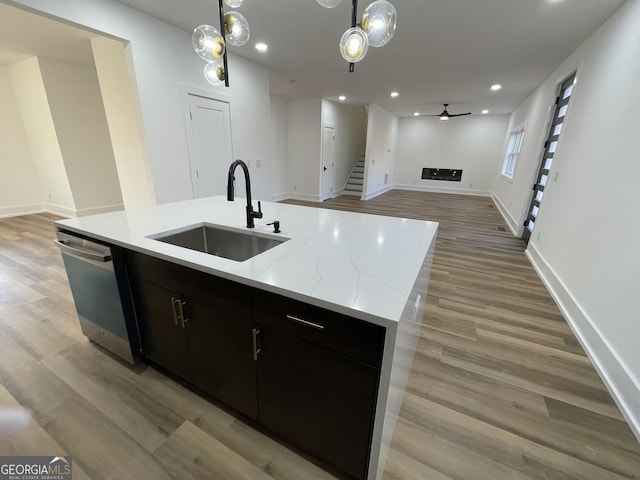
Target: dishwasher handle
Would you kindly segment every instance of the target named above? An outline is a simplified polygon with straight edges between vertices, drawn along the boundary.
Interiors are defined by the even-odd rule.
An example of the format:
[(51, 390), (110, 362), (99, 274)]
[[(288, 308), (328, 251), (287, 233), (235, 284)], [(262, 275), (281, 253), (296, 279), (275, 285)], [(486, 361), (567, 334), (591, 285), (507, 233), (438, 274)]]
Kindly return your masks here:
[(76, 257), (82, 258), (104, 263), (110, 262), (112, 259), (110, 252), (106, 253), (102, 253), (87, 249), (75, 247), (70, 245), (64, 240), (57, 240), (57, 239), (53, 241), (62, 251)]

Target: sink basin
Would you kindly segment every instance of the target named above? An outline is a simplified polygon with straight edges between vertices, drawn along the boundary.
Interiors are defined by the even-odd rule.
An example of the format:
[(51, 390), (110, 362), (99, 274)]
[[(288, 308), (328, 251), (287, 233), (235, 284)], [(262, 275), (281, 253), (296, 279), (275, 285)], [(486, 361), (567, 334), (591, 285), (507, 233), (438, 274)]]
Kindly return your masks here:
[(149, 236), (149, 238), (174, 245), (241, 262), (251, 258), (281, 244), (290, 239), (281, 237), (268, 235), (262, 233), (250, 232), (206, 224), (187, 227), (183, 229), (164, 232)]

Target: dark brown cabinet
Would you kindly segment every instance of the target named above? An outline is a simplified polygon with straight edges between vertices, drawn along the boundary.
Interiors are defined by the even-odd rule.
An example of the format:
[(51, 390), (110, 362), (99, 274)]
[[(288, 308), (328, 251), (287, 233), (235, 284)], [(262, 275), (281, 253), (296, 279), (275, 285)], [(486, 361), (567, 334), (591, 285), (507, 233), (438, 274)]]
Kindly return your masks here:
[(252, 355), (251, 290), (246, 287), (225, 282), (215, 285), (208, 283), (199, 284), (198, 288), (211, 288), (208, 294), (192, 292), (198, 300), (184, 294), (186, 314), (192, 316), (186, 324), (187, 342), (189, 347), (193, 377), (193, 383), (213, 397), (254, 419), (258, 418), (255, 366)]
[(345, 356), (264, 326), (260, 326), (260, 351), (257, 362), (260, 421), (263, 425), (293, 444), (301, 447), (356, 478), (365, 478), (372, 429), (377, 379), (376, 369)]
[(256, 420), (291, 444), (308, 452), (354, 478), (365, 479), (367, 474), (385, 332), (384, 328), (343, 315), (134, 252), (128, 252), (126, 258), (144, 354), (149, 359), (183, 378), (230, 407)]
[(142, 347), (145, 356), (175, 374), (187, 380), (192, 381), (192, 375), (185, 331), (181, 328), (176, 319), (176, 302), (180, 296), (175, 292), (143, 280), (131, 281)]
[(255, 365), (252, 354), (252, 301), (250, 288), (175, 264), (132, 252), (127, 252), (127, 262), (140, 332), (143, 338), (142, 345), (144, 355), (152, 361), (190, 382), (221, 402), (254, 419), (258, 418)]
[(380, 362), (384, 338), (384, 329), (349, 317), (261, 291), (254, 291), (256, 328), (259, 332), (258, 341), (257, 369), (260, 422), (290, 442), (310, 452), (357, 479), (366, 478), (377, 395)]

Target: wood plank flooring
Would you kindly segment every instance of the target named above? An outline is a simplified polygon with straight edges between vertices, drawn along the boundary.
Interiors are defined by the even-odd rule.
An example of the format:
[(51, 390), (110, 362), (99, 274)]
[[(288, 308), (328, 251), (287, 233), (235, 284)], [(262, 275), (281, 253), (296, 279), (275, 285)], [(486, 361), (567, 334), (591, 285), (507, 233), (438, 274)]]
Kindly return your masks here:
[[(421, 338), (393, 443), (383, 476), (385, 480), (640, 479), (640, 447), (539, 278), (523, 254), (524, 244), (511, 236), (495, 206), (488, 198), (412, 192), (393, 191), (367, 202), (345, 196), (311, 206), (438, 221), (440, 225)], [(61, 258), (52, 241), (54, 216), (42, 214), (0, 220), (0, 455), (73, 455), (75, 478), (198, 479), (273, 479), (277, 480), (332, 479), (322, 468), (148, 366), (128, 367), (86, 340), (81, 334)], [(9, 429), (7, 409), (21, 406), (30, 412), (32, 420), (26, 427)]]

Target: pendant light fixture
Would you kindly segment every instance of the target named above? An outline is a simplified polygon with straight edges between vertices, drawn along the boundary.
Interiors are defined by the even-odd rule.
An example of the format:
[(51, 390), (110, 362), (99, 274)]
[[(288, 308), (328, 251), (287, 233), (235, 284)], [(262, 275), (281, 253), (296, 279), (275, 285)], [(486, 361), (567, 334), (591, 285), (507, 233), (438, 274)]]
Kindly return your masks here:
[[(387, 44), (393, 37), (395, 33), (397, 13), (395, 7), (389, 2), (385, 0), (376, 0), (365, 9), (359, 25), (357, 21), (358, 0), (352, 0), (351, 28), (344, 32), (340, 41), (340, 52), (344, 59), (349, 62), (349, 71), (354, 72), (354, 64), (364, 58), (369, 47), (381, 47)], [(342, 0), (317, 0), (318, 4), (326, 8), (335, 8)]]
[[(204, 69), (204, 75), (206, 80), (213, 85), (222, 85), (229, 86), (227, 50), (226, 45), (239, 46), (246, 44), (250, 36), (250, 30), (246, 18), (238, 12), (234, 11), (225, 14), (222, 0), (218, 0), (219, 12), (219, 29), (210, 25), (200, 25), (193, 31), (192, 41), (195, 52), (207, 63)], [(243, 0), (223, 0), (231, 8), (237, 8), (242, 5)]]

